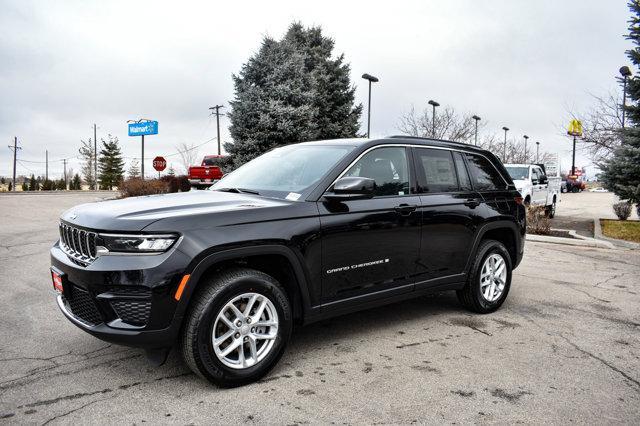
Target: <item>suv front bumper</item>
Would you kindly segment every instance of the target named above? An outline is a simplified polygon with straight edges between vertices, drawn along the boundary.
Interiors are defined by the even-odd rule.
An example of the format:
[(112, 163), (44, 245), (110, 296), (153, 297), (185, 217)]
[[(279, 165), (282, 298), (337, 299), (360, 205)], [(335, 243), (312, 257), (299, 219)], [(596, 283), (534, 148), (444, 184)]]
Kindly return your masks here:
[(148, 349), (170, 347), (178, 336), (182, 317), (177, 314), (178, 303), (173, 296), (187, 265), (186, 256), (175, 249), (157, 256), (101, 256), (88, 266), (82, 266), (75, 263), (56, 244), (51, 250), (51, 258), (52, 270), (62, 275), (63, 293), (57, 295), (57, 304), (62, 312), (72, 323), (88, 333), (109, 342)]

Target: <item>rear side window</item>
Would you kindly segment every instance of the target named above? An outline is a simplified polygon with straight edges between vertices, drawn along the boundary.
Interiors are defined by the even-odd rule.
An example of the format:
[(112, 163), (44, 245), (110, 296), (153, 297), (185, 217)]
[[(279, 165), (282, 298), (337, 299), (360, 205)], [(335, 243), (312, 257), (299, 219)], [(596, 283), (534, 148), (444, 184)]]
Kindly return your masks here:
[(494, 166), (484, 157), (478, 155), (466, 153), (466, 156), (472, 181), (476, 191), (488, 191), (502, 189), (506, 189), (506, 183)]
[(453, 152), (459, 183), (461, 191), (471, 191), (472, 189), (471, 182), (467, 168), (466, 168), (462, 154), (458, 152)]
[(455, 165), (450, 151), (425, 148), (417, 148), (415, 151), (417, 155), (417, 165), (420, 176), (420, 181), (421, 192), (426, 193), (452, 192), (458, 190), (458, 184), (456, 176)]

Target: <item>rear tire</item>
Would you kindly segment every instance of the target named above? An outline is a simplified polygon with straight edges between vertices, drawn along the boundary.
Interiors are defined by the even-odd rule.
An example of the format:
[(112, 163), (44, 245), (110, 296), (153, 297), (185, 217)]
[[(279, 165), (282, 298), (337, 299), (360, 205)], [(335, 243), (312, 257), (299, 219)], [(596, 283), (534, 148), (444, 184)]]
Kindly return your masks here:
[(246, 268), (236, 268), (225, 271), (201, 284), (202, 288), (193, 296), (183, 327), (181, 347), (184, 360), (193, 372), (218, 386), (227, 387), (239, 386), (256, 381), (269, 372), (276, 364), (284, 352), (292, 331), (292, 316), (290, 303), (285, 292), (278, 282), (270, 276), (259, 271)]
[[(464, 288), (456, 291), (457, 297), (464, 307), (474, 312), (484, 314), (495, 311), (504, 303), (510, 289), (512, 274), (512, 260), (506, 248), (501, 242), (493, 240), (483, 240), (479, 247), (472, 265)], [(500, 266), (504, 267), (504, 273), (502, 273)]]
[(552, 204), (548, 206), (546, 206), (546, 210), (545, 212), (547, 217), (552, 219), (553, 218), (555, 217), (556, 207), (556, 201), (554, 200)]

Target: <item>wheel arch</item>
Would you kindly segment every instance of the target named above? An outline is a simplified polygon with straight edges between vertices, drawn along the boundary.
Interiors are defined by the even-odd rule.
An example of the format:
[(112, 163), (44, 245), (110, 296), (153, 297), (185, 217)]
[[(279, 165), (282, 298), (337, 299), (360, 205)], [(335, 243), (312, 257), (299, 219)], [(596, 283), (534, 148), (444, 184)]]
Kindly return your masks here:
[(204, 280), (225, 267), (240, 266), (258, 270), (271, 276), (283, 286), (292, 305), (294, 319), (298, 320), (303, 319), (309, 310), (310, 304), (308, 281), (302, 263), (291, 249), (282, 245), (261, 245), (229, 249), (209, 254), (202, 258), (191, 270), (189, 279), (180, 298), (178, 313), (181, 317), (188, 307), (192, 296)]
[(513, 222), (501, 220), (485, 224), (478, 232), (475, 239), (472, 251), (473, 255), (469, 257), (465, 271), (468, 273), (481, 242), (488, 239), (496, 240), (504, 244), (511, 257), (513, 268), (515, 269), (519, 262), (519, 238), (524, 238), (519, 236), (519, 231), (517, 226)]

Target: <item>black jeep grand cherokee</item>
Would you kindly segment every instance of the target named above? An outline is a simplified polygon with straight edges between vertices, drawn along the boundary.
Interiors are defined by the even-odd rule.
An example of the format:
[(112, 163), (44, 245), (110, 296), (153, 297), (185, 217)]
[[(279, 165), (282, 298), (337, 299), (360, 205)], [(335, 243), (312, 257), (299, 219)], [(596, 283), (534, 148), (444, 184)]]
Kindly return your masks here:
[(499, 308), (508, 295), (512, 271), (522, 259), (525, 233), (525, 213), (522, 201), (503, 165), (493, 154), (464, 144), (407, 137), (392, 137), (376, 140), (354, 139), (311, 142), (277, 148), (237, 169), (206, 191), (141, 197), (82, 205), (61, 215), (60, 239), (51, 250), (52, 275), (60, 309), (69, 320), (92, 335), (111, 342), (145, 348), (152, 359), (161, 362), (176, 342), (191, 370), (214, 383), (231, 387), (256, 380), (269, 371), (282, 355), (295, 322), (304, 323), (442, 290), (455, 290), (464, 307), (485, 314)]

